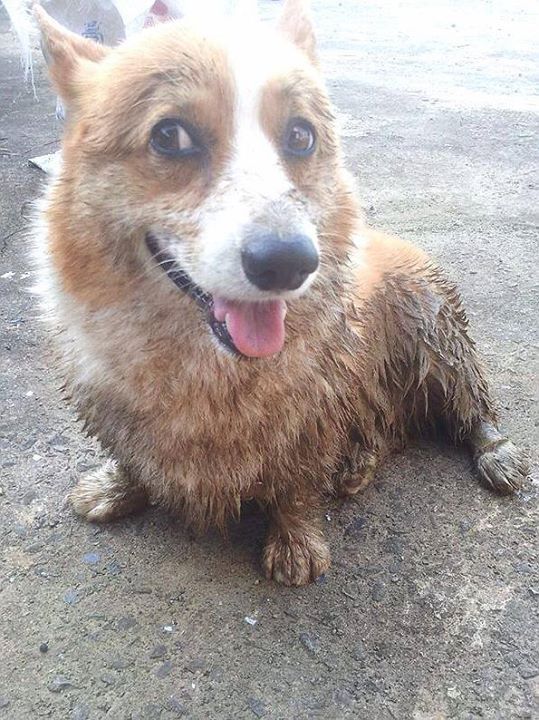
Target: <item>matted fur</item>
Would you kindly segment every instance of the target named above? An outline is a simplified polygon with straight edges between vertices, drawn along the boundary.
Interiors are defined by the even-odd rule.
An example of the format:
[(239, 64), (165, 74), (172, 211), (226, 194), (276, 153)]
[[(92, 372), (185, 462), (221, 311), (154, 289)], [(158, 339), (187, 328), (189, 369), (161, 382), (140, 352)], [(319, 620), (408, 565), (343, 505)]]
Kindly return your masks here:
[[(148, 495), (201, 529), (212, 523), (223, 529), (247, 498), (255, 498), (269, 513), (271, 524), (263, 562), (269, 577), (296, 586), (311, 581), (329, 567), (329, 553), (316, 517), (328, 494), (352, 494), (372, 480), (377, 463), (412, 435), (441, 428), (453, 439), (476, 447), (479, 470), (494, 489), (511, 491), (526, 473), (520, 454), (501, 443), (492, 402), (456, 289), (424, 253), (403, 241), (366, 228), (341, 158), (329, 101), (316, 67), (312, 29), (302, 2), (288, 1), (281, 28), (298, 46), (260, 29), (250, 47), (263, 77), (247, 72), (237, 48), (179, 22), (153, 30), (111, 52), (99, 53), (38, 13), (53, 64), (52, 77), (72, 110), (64, 141), (62, 171), (49, 190), (41, 218), (40, 250), (43, 294), (53, 324), (61, 329), (60, 340), (68, 392), (89, 433), (96, 436), (116, 463), (81, 481), (71, 495), (75, 510), (91, 520), (111, 519), (139, 506)], [(237, 251), (222, 240), (231, 222), (243, 227), (249, 218), (268, 223), (297, 222), (315, 232), (322, 264), (306, 291), (289, 294), (285, 349), (268, 359), (235, 358), (218, 347), (203, 314), (190, 297), (179, 292), (148, 255), (143, 236), (157, 223), (182, 240), (171, 245), (188, 271), (205, 290), (216, 293), (224, 276), (235, 294), (255, 292), (234, 274)], [(211, 136), (211, 151), (203, 167), (191, 161), (165, 163), (147, 149), (151, 125), (176, 111), (176, 105)], [(317, 126), (318, 148), (312, 159), (290, 162), (279, 156), (280, 132), (289, 117), (306, 116)], [(262, 54), (265, 46), (277, 48), (275, 64)]]

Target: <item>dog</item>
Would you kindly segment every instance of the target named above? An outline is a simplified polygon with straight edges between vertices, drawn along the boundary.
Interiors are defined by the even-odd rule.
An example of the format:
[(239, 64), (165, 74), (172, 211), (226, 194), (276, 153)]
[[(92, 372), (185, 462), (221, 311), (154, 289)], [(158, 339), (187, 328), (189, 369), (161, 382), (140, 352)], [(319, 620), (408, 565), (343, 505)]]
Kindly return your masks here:
[(496, 412), (456, 288), (426, 254), (409, 243), (366, 227), (343, 159), (331, 105), (318, 66), (312, 23), (305, 2), (286, 0), (277, 28), (253, 23), (248, 30), (223, 23), (217, 28), (184, 19), (147, 30), (110, 49), (66, 31), (37, 6), (35, 12), (49, 59), (52, 80), (68, 110), (60, 172), (46, 192), (36, 231), (41, 297), (48, 318), (56, 329), (68, 393), (89, 434), (97, 437), (111, 459), (102, 468), (82, 477), (69, 496), (74, 510), (89, 521), (107, 522), (157, 501), (199, 529), (212, 525), (224, 530), (249, 498), (265, 510), (270, 524), (262, 558), (266, 577), (294, 587), (312, 582), (330, 568), (330, 554), (319, 519), (328, 497), (352, 496), (370, 483), (380, 462), (412, 438), (439, 431), (471, 450), (479, 477), (495, 492), (513, 493), (528, 474), (525, 457), (497, 428)]

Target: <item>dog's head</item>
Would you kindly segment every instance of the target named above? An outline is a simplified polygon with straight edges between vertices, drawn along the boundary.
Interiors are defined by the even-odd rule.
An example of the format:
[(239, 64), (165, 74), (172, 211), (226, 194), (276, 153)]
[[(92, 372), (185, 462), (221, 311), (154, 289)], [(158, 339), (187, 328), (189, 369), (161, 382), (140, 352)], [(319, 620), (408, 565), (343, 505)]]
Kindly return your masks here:
[(163, 268), (162, 283), (174, 283), (206, 310), (211, 329), (224, 346), (240, 354), (259, 358), (279, 351), (284, 343), (286, 303), (305, 293), (329, 260), (346, 255), (356, 215), (342, 166), (330, 103), (318, 70), (312, 26), (302, 0), (287, 0), (278, 29), (236, 21), (218, 28), (180, 21), (142, 32), (113, 50), (71, 34), (36, 7), (52, 77), (67, 108), (68, 119), (64, 142), (64, 186), (69, 178), (70, 214), (80, 228), (99, 227), (100, 251), (138, 272), (142, 283), (147, 276), (149, 296), (155, 289), (156, 264)]

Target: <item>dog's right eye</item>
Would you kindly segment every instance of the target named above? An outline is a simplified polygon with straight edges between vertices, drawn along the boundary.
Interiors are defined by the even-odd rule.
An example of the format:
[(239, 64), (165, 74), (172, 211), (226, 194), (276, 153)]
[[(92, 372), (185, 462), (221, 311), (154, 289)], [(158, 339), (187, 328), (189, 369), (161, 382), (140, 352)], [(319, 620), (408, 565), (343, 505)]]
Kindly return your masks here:
[(176, 119), (164, 119), (155, 125), (151, 132), (151, 136), (150, 145), (157, 153), (171, 157), (185, 157), (199, 152), (200, 147), (195, 141), (193, 137), (193, 130), (187, 129), (184, 123)]

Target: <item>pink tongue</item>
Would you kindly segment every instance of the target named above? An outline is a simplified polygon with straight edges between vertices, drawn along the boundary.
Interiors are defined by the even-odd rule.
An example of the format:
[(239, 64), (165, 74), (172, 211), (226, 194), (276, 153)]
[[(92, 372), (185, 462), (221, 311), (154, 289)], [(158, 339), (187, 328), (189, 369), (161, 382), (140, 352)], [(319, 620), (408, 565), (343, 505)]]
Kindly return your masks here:
[(229, 333), (237, 349), (244, 355), (251, 357), (265, 357), (280, 352), (283, 346), (285, 335), (284, 319), (286, 312), (286, 303), (281, 300), (275, 300), (264, 302), (243, 302), (231, 301), (214, 296), (214, 315), (217, 321), (221, 322), (225, 321)]

